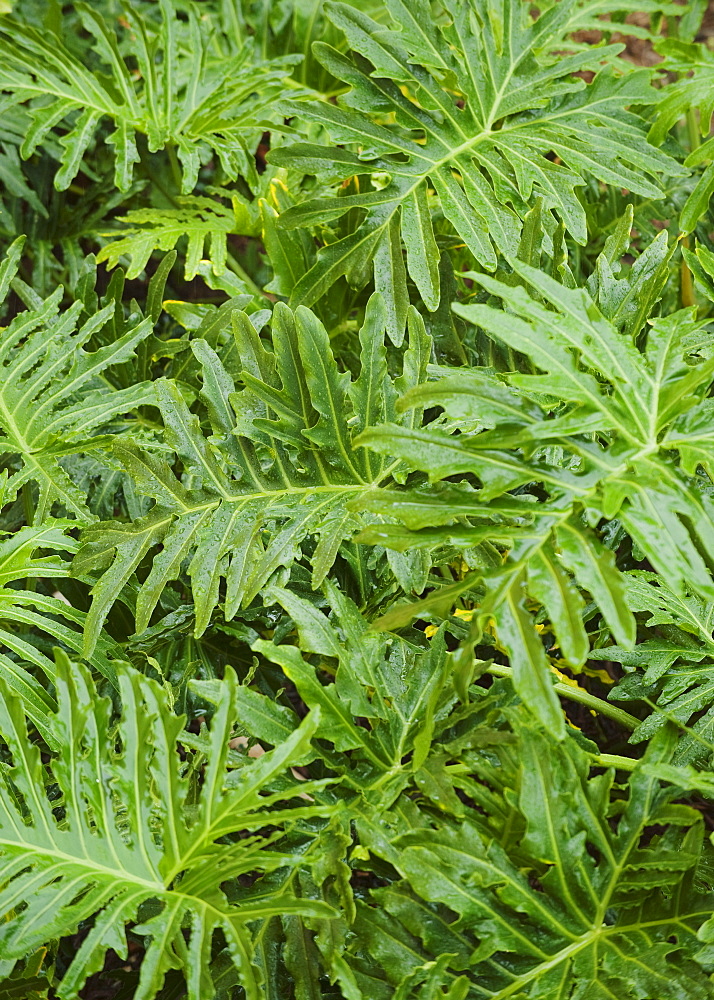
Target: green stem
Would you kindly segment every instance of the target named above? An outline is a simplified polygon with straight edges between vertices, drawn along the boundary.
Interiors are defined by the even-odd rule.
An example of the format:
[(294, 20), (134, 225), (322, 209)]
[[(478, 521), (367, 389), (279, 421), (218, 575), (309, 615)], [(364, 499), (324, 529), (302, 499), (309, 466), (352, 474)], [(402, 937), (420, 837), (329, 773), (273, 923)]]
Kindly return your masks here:
[[(24, 511), (26, 524), (31, 527), (34, 523), (36, 514), (32, 491), (32, 484), (27, 482), (22, 485), (21, 493)], [(36, 588), (36, 579), (29, 577), (25, 579), (25, 591), (34, 592)]]
[(178, 192), (181, 192), (182, 188), (182, 174), (176, 151), (176, 146), (172, 143), (168, 143), (166, 147), (170, 164), (172, 177)]
[(701, 144), (701, 135), (697, 109), (693, 108), (689, 108), (686, 113), (686, 122), (688, 138), (690, 148), (690, 152), (696, 150)]
[(456, 354), (464, 366), (468, 366), (469, 361), (458, 333), (454, 330), (451, 338), (450, 339), (450, 343), (454, 346)]
[(35, 515), (35, 511), (34, 502), (32, 494), (32, 485), (27, 482), (23, 484), (21, 491), (26, 524), (29, 526), (33, 526)]
[[(553, 686), (559, 695), (582, 704), (595, 711), (610, 718), (629, 730), (634, 731), (640, 724), (640, 720), (621, 709), (593, 695), (581, 688), (577, 688), (557, 681)], [(512, 671), (510, 667), (494, 664), (489, 667), (487, 672), (498, 677), (512, 678)]]
[[(680, 289), (682, 306), (686, 308), (697, 305), (692, 276), (691, 272), (683, 255), (680, 266)], [(689, 248), (690, 241), (689, 236), (685, 236), (682, 242), (684, 247)]]
[(164, 196), (171, 204), (174, 208), (178, 207), (176, 196), (167, 186), (164, 181), (163, 176), (155, 171), (152, 166), (149, 157), (142, 152), (140, 155), (139, 170)]
[(352, 319), (347, 319), (333, 327), (332, 326), (328, 332), (331, 340), (344, 332), (357, 332), (359, 328), (357, 320)]
[(629, 771), (633, 771), (639, 762), (638, 759), (634, 759), (618, 755), (606, 754), (592, 754), (592, 761), (595, 766), (599, 765), (605, 767), (614, 767), (618, 769)]
[(241, 279), (255, 296), (263, 298), (263, 291), (253, 280), (239, 263), (231, 251), (228, 249), (226, 260), (228, 267), (237, 277)]

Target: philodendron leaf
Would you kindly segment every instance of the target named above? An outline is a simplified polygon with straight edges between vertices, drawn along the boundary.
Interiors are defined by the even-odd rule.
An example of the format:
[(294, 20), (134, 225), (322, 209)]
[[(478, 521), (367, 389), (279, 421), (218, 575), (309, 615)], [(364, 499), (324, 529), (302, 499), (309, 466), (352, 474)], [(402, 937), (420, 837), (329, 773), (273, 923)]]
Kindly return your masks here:
[[(46, 579), (57, 581), (69, 577), (70, 563), (57, 553), (75, 553), (79, 544), (70, 534), (74, 521), (49, 520), (40, 528), (25, 527), (0, 542), (0, 643), (5, 651), (0, 652), (0, 674), (6, 686), (20, 701), (27, 716), (50, 748), (56, 749), (57, 741), (51, 714), (56, 710), (56, 700), (46, 687), (55, 681), (56, 666), (46, 647), (47, 639), (79, 655), (82, 648), (85, 613), (72, 607), (59, 590), (50, 596), (36, 591), (36, 581)], [(117, 688), (117, 661), (124, 659), (121, 647), (107, 635), (103, 635), (87, 661)]]
[[(695, 809), (673, 806), (678, 769), (668, 765), (674, 746), (674, 730), (659, 735), (621, 793), (616, 818), (602, 811), (614, 779), (613, 771), (590, 777), (587, 757), (571, 739), (559, 743), (543, 731), (519, 727), (521, 735), (514, 772), (504, 752), (500, 768), (483, 761), (482, 781), (497, 782), (501, 771), (514, 808), (502, 833), (490, 815), (494, 800), (486, 798), (457, 818), (400, 801), (385, 821), (366, 813), (356, 821), (362, 841), (396, 868), (402, 880), (372, 891), (359, 908), (351, 959), (356, 975), (364, 974), (363, 956), (369, 954), (380, 969), (374, 978), (405, 996), (428, 968), (437, 972), (441, 995), (468, 997), (463, 978), (489, 1000), (616, 997), (638, 1000), (655, 996), (667, 1000), (711, 995), (706, 949), (701, 946), (712, 935), (707, 925), (712, 894), (693, 879), (703, 832)], [(660, 767), (674, 786), (660, 786)]]
[[(319, 707), (321, 720), (316, 735), (331, 742), (337, 750), (353, 751), (357, 772), (354, 778), (365, 791), (371, 786), (388, 796), (399, 791), (410, 770), (416, 772), (424, 765), (433, 741), (436, 711), (453, 704), (455, 697), (449, 678), (450, 668), (442, 632), (433, 638), (427, 651), (373, 632), (353, 603), (328, 582), (324, 587), (333, 615), (331, 621), (305, 600), (282, 588), (272, 588), (266, 596), (282, 605), (295, 623), (301, 645), (279, 645), (260, 639), (252, 647), (269, 660), (280, 665), (307, 705)], [(304, 655), (311, 652), (333, 659), (337, 664), (334, 684), (323, 685)], [(562, 717), (556, 700), (557, 721), (562, 726)], [(412, 758), (408, 769), (402, 766), (408, 754)]]
[[(408, 427), (415, 421), (412, 412), (398, 418), (394, 411), (395, 388), (387, 372), (384, 341), (385, 313), (380, 295), (370, 299), (361, 333), (361, 374), (354, 380), (337, 366), (325, 328), (310, 310), (276, 305), (272, 323), (274, 351), (267, 350), (246, 313), (234, 314), (233, 345), (222, 357), (200, 338), (191, 344), (203, 375), (199, 415), (190, 410), (177, 383), (165, 379), (154, 384), (167, 444), (180, 462), (181, 475), (167, 462), (120, 440), (114, 453), (139, 494), (153, 498), (154, 506), (135, 522), (105, 522), (86, 528), (73, 570), (78, 576), (111, 562), (94, 587), (84, 648), (92, 649), (108, 611), (139, 564), (160, 544), (136, 601), (137, 631), (145, 629), (167, 583), (177, 578), (186, 559), (196, 607), (196, 636), (204, 633), (220, 600), (227, 620), (252, 601), (275, 572), (287, 571), (304, 552), (312, 562), (312, 586), (317, 587), (326, 578), (344, 541), (351, 538), (362, 522), (352, 503), (371, 490), (387, 487), (404, 468), (398, 457), (382, 457), (353, 447), (353, 439), (366, 425), (396, 419)], [(424, 379), (430, 341), (416, 312), (397, 387), (405, 389)], [(317, 541), (308, 548), (310, 535)]]
[[(410, 606), (396, 607), (381, 622), (390, 629), (422, 613), (441, 612), (460, 595), (481, 585), (487, 592), (473, 618), (472, 640), (491, 615), (512, 663), (518, 692), (552, 725), (555, 707), (541, 638), (524, 628), (535, 609), (526, 607), (529, 594), (546, 612), (568, 665), (579, 669), (587, 654), (587, 636), (578, 618), (582, 604), (573, 583), (590, 596), (619, 647), (630, 650), (637, 638), (637, 623), (626, 599), (626, 582), (615, 551), (593, 528), (616, 517), (650, 565), (674, 592), (688, 591), (707, 603), (714, 600), (714, 583), (708, 553), (714, 543), (714, 515), (708, 482), (697, 470), (711, 468), (710, 393), (714, 368), (702, 322), (688, 309), (651, 320), (645, 341), (635, 340), (642, 324), (619, 314), (605, 294), (604, 263), (592, 285), (606, 311), (602, 311), (585, 288), (568, 289), (548, 275), (516, 260), (512, 266), (525, 285), (515, 286), (474, 271), (471, 278), (491, 296), (489, 302), (453, 306), (457, 314), (532, 360), (535, 371), (506, 373), (497, 379), (487, 370), (443, 376), (403, 395), (398, 408), (441, 406), (446, 418), (418, 428), (386, 424), (366, 429), (357, 442), (381, 454), (389, 452), (436, 481), (449, 480), (451, 489), (428, 499), (410, 490), (365, 496), (365, 507), (404, 520), (409, 530), (370, 531), (369, 540), (403, 549), (440, 541), (466, 547), (492, 542), (505, 553), (495, 564), (484, 560), (462, 579)], [(663, 291), (660, 265), (641, 269), (635, 283), (643, 297), (655, 300)], [(667, 259), (666, 243), (660, 239), (656, 260)], [(704, 694), (691, 702), (693, 712), (707, 704)], [(463, 481), (462, 494), (455, 496), (455, 480)]]
[(0, 999), (193, 1000), (714, 1000), (714, 764), (714, 251), (710, 202), (714, 184), (712, 16), (705, 0), (95, 0), (0, 0), (0, 486)]
[[(339, 102), (291, 102), (287, 110), (326, 129), (336, 150), (301, 142), (279, 148), (271, 161), (295, 170), (343, 178), (371, 173), (375, 183), (361, 185), (359, 193), (307, 201), (290, 208), (280, 219), (285, 228), (303, 227), (337, 218), (356, 206), (366, 213), (358, 229), (337, 242), (329, 241), (291, 292), (294, 304), (315, 304), (339, 275), (361, 275), (373, 259), (376, 284), (383, 290), (390, 285), (390, 328), (397, 339), (404, 320), (404, 289), (407, 271), (429, 311), (439, 305), (438, 254), (433, 215), (437, 207), (481, 266), (494, 271), (498, 253), (516, 254), (522, 221), (536, 197), (561, 220), (579, 243), (587, 242), (585, 214), (577, 192), (587, 175), (647, 197), (658, 197), (662, 173), (671, 176), (684, 172), (676, 162), (647, 143), (645, 122), (629, 109), (658, 101), (647, 71), (615, 73), (609, 65), (619, 46), (583, 47), (566, 55), (568, 34), (576, 29), (581, 6), (574, 0), (564, 0), (538, 13), (510, 0), (447, 0), (436, 22), (424, 0), (392, 0), (387, 6), (393, 27), (387, 30), (360, 10), (343, 2), (328, 4), (329, 16), (344, 32), (354, 52), (346, 57), (325, 44), (316, 44), (317, 58), (350, 88)], [(595, 77), (586, 87), (578, 74), (585, 72)], [(399, 230), (407, 254), (404, 263), (399, 245)]]
[[(178, 755), (183, 721), (170, 711), (165, 690), (135, 671), (125, 668), (119, 678), (123, 712), (115, 729), (110, 702), (97, 694), (86, 671), (60, 656), (55, 682), (59, 705), (51, 721), (56, 748), (47, 762), (29, 741), (21, 704), (6, 687), (0, 707), (0, 730), (11, 758), (3, 766), (4, 795), (0, 807), (0, 855), (4, 861), (0, 905), (7, 916), (0, 928), (0, 948), (5, 958), (20, 958), (52, 938), (72, 935), (91, 918), (93, 924), (61, 978), (61, 995), (69, 1000), (78, 996), (88, 976), (101, 968), (108, 948), (127, 957), (126, 926), (146, 943), (136, 996), (147, 1000), (160, 995), (166, 974), (181, 963), (189, 997), (198, 1000), (214, 987), (211, 970), (212, 943), (218, 933), (226, 943), (246, 997), (260, 1000), (260, 973), (253, 960), (254, 933), (276, 914), (296, 914), (329, 918), (333, 910), (321, 901), (296, 898), (290, 888), (289, 870), (304, 854), (270, 849), (275, 837), (244, 836), (269, 825), (287, 832), (305, 810), (280, 807), (299, 793), (299, 782), (272, 798), (272, 809), (263, 797), (315, 730), (318, 714), (310, 716), (281, 747), (231, 775), (226, 767), (235, 677), (228, 673), (211, 726), (206, 781), (187, 818), (189, 786)], [(238, 876), (283, 870), (268, 894), (228, 899), (221, 884)], [(46, 791), (55, 786), (63, 806), (60, 820)]]
[[(34, 294), (33, 306), (19, 312), (9, 324), (0, 330), (0, 454), (18, 460), (19, 467), (10, 477), (5, 489), (6, 502), (34, 481), (40, 490), (33, 521), (38, 525), (58, 507), (84, 524), (93, 519), (83, 494), (61, 463), (61, 458), (108, 448), (111, 438), (98, 432), (116, 416), (156, 400), (152, 383), (141, 380), (124, 388), (114, 388), (102, 379), (107, 368), (131, 361), (137, 348), (151, 333), (152, 325), (150, 318), (138, 321), (118, 339), (91, 352), (83, 347), (109, 322), (116, 307), (113, 302), (82, 320), (83, 304), (78, 300), (66, 310), (61, 309), (62, 291), (61, 287), (44, 301)], [(18, 268), (24, 240), (14, 242), (0, 268), (1, 303)]]
[(8, 105), (27, 106), (30, 124), (21, 147), (22, 156), (29, 157), (43, 144), (49, 144), (55, 127), (63, 122), (65, 130), (59, 142), (60, 166), (55, 175), (54, 186), (63, 191), (70, 186), (92, 148), (95, 135), (107, 121), (112, 129), (106, 140), (115, 154), (114, 184), (123, 192), (129, 189), (136, 164), (140, 162), (140, 135), (152, 152), (169, 147), (182, 166), (181, 192), (188, 195), (195, 187), (202, 159), (210, 149), (220, 157), (226, 176), (235, 178), (239, 173), (253, 181), (257, 176), (252, 154), (263, 130), (263, 118), (270, 118), (293, 58), (253, 61), (249, 44), (223, 59), (211, 47), (210, 33), (193, 7), (184, 21), (170, 0), (161, 0), (159, 22), (132, 4), (124, 4), (123, 26), (135, 40), (128, 60), (121, 39), (96, 5), (75, 4), (82, 30), (90, 33), (99, 63), (81, 60), (54, 32), (46, 33), (14, 17), (4, 17), (0, 23), (0, 34), (7, 57), (0, 72), (0, 88)]

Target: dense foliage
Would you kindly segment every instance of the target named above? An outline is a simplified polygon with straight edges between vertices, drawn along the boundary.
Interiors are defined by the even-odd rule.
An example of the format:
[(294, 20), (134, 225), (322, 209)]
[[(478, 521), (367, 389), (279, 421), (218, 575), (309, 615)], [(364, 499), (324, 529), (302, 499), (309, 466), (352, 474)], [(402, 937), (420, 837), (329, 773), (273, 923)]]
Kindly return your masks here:
[(714, 222), (714, 50), (703, 0), (386, 0), (92, 0), (0, 0), (0, 913), (0, 1000), (173, 1000), (706, 1000), (714, 997)]

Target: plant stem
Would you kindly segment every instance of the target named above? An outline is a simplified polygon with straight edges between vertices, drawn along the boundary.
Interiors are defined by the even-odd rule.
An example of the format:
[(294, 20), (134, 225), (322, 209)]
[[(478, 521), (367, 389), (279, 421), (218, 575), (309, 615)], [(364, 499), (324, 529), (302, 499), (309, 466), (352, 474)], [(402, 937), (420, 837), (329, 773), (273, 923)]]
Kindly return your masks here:
[[(597, 712), (610, 718), (629, 730), (633, 731), (640, 725), (640, 721), (628, 713), (580, 688), (573, 687), (557, 681), (554, 686), (557, 693), (561, 696), (584, 705)], [(487, 672), (495, 676), (511, 678), (513, 673), (510, 667), (494, 664), (489, 667)]]
[(239, 263), (232, 252), (228, 249), (226, 259), (227, 265), (232, 272), (245, 283), (249, 290), (256, 296), (263, 298), (263, 291), (253, 280)]
[(182, 191), (182, 174), (176, 152), (176, 148), (173, 143), (169, 143), (166, 145), (166, 149), (168, 156), (173, 180), (179, 193)]
[(35, 517), (35, 510), (31, 484), (26, 482), (22, 486), (21, 491), (26, 524), (29, 525), (33, 525)]
[[(30, 526), (34, 524), (36, 513), (33, 496), (31, 483), (27, 482), (22, 485), (21, 492), (26, 524)], [(34, 592), (36, 588), (36, 580), (28, 576), (25, 580), (25, 591)]]
[(618, 755), (606, 754), (591, 754), (594, 766), (600, 765), (606, 767), (614, 767), (618, 769), (629, 771), (633, 771), (639, 762), (639, 760)]
[(161, 192), (174, 208), (178, 207), (176, 196), (165, 184), (162, 175), (154, 171), (149, 158), (142, 151), (139, 166), (140, 172)]
[[(696, 305), (696, 300), (691, 272), (683, 255), (680, 267), (681, 289), (681, 298), (682, 306), (686, 308)], [(689, 236), (685, 236), (682, 242), (684, 247), (689, 248)]]
[(687, 134), (690, 148), (690, 152), (698, 148), (701, 144), (701, 136), (697, 109), (693, 108), (689, 108), (686, 113)]

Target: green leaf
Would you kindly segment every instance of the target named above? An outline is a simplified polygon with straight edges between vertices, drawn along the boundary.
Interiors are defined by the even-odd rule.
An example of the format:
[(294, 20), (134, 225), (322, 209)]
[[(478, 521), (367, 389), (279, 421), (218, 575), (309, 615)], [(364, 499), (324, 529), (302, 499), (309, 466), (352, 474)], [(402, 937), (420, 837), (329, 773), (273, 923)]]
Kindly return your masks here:
[[(38, 632), (53, 642), (77, 653), (82, 649), (82, 629), (87, 615), (74, 609), (58, 591), (51, 597), (18, 588), (19, 584), (34, 588), (36, 579), (60, 580), (69, 576), (69, 564), (58, 555), (46, 553), (76, 552), (79, 543), (66, 532), (75, 522), (53, 520), (38, 528), (24, 527), (0, 543), (0, 641), (10, 655), (0, 652), (0, 675), (10, 691), (21, 700), (25, 712), (45, 741), (53, 750), (57, 747), (50, 714), (56, 709), (55, 699), (45, 686), (55, 678), (55, 664), (36, 637)], [(107, 636), (102, 636), (88, 663), (117, 686), (116, 663), (123, 655), (120, 647)]]
[[(455, 312), (528, 358), (543, 372), (513, 372), (496, 379), (491, 369), (476, 369), (440, 377), (406, 393), (396, 408), (440, 406), (446, 415), (417, 430), (391, 423), (367, 429), (357, 441), (379, 453), (397, 454), (405, 463), (428, 474), (431, 480), (456, 479), (471, 491), (456, 494), (453, 486), (427, 499), (417, 490), (367, 495), (362, 501), (369, 510), (406, 521), (410, 531), (390, 526), (371, 527), (361, 538), (403, 551), (448, 543), (480, 553), (473, 573), (414, 604), (398, 606), (380, 620), (381, 627), (396, 628), (420, 614), (443, 614), (454, 599), (479, 585), (486, 587), (475, 622), (475, 636), (489, 615), (505, 614), (513, 669), (532, 685), (548, 683), (540, 638), (523, 634), (528, 618), (517, 595), (523, 571), (532, 596), (544, 606), (565, 656), (579, 666), (586, 654), (585, 634), (579, 621), (581, 602), (565, 571), (590, 595), (619, 644), (631, 648), (636, 638), (635, 620), (625, 600), (625, 582), (614, 555), (588, 526), (617, 517), (645, 557), (672, 589), (687, 589), (709, 602), (714, 598), (711, 570), (704, 555), (714, 544), (714, 519), (707, 486), (696, 471), (711, 464), (709, 388), (714, 370), (701, 325), (688, 309), (654, 320), (639, 348), (629, 336), (638, 334), (644, 314), (618, 308), (630, 294), (653, 303), (661, 293), (669, 252), (661, 239), (655, 251), (624, 289), (606, 293), (605, 284), (592, 283), (610, 316), (601, 313), (586, 289), (568, 289), (542, 272), (514, 259), (513, 268), (526, 285), (507, 284), (473, 271), (470, 277), (507, 308), (482, 303), (454, 306)], [(602, 263), (627, 243), (625, 231), (603, 250)], [(530, 690), (528, 699), (554, 712), (554, 698)], [(501, 555), (485, 554), (489, 542), (500, 547)], [(511, 612), (500, 612), (510, 599)]]
[(257, 235), (259, 228), (257, 219), (252, 217), (249, 204), (242, 201), (237, 194), (233, 194), (230, 208), (217, 199), (201, 196), (188, 196), (177, 199), (178, 208), (162, 209), (137, 209), (118, 219), (126, 224), (116, 238), (104, 246), (97, 257), (99, 263), (107, 261), (109, 268), (116, 266), (122, 257), (129, 256), (130, 262), (126, 277), (131, 280), (139, 276), (145, 268), (153, 251), (171, 251), (181, 239), (187, 239), (184, 263), (184, 276), (187, 281), (194, 278), (204, 257), (205, 246), (208, 239), (208, 257), (214, 275), (221, 275), (225, 269), (228, 250), (227, 237), (232, 234)]
[(693, 231), (702, 217), (707, 213), (714, 190), (714, 163), (710, 163), (703, 172), (683, 208), (680, 217), (680, 228), (682, 232), (689, 233)]
[(577, 524), (570, 521), (561, 524), (556, 531), (564, 562), (575, 574), (579, 583), (589, 591), (597, 602), (616, 638), (626, 646), (634, 644), (636, 636), (636, 624), (632, 614), (625, 604), (623, 580), (617, 569), (613, 553), (600, 544), (589, 534), (586, 538)]
[[(559, 742), (540, 729), (520, 727), (521, 737), (513, 774), (506, 763), (483, 771), (492, 781), (500, 771), (515, 805), (509, 826), (518, 833), (497, 835), (485, 809), (470, 809), (468, 819), (421, 814), (413, 804), (399, 802), (378, 834), (369, 814), (359, 820), (358, 829), (372, 850), (396, 867), (403, 880), (371, 893), (369, 904), (360, 906), (352, 963), (361, 972), (361, 955), (370, 955), (385, 981), (406, 992), (422, 979), (427, 969), (439, 969), (440, 995), (464, 996), (463, 971), (489, 1000), (605, 997), (678, 999), (684, 995), (705, 999), (711, 990), (708, 974), (697, 962), (697, 931), (707, 916), (708, 898), (693, 887), (691, 876), (701, 841), (701, 828), (691, 808), (666, 829), (670, 798), (677, 792), (660, 788), (658, 773), (671, 757), (673, 741), (666, 737), (653, 742), (644, 762), (636, 767), (614, 819), (604, 816), (614, 773), (591, 777), (585, 753), (570, 739)], [(659, 815), (663, 822), (653, 840), (641, 837)]]
[[(455, 701), (449, 682), (449, 663), (442, 634), (433, 638), (428, 651), (369, 631), (369, 624), (359, 613), (355, 605), (332, 584), (324, 584), (332, 615), (331, 621), (307, 601), (284, 589), (274, 588), (268, 595), (286, 610), (298, 628), (299, 646), (259, 640), (252, 647), (272, 662), (280, 665), (308, 706), (319, 706), (321, 722), (316, 735), (331, 742), (337, 750), (358, 750), (354, 780), (365, 790), (372, 785), (384, 795), (396, 794), (407, 776), (401, 762), (412, 753), (410, 769), (417, 773), (426, 760), (434, 737), (436, 714)], [(311, 652), (333, 659), (337, 664), (334, 684), (322, 685), (304, 655)], [(367, 721), (368, 728), (355, 724), (355, 715)]]
[[(165, 586), (179, 575), (186, 560), (196, 608), (195, 634), (204, 633), (220, 600), (227, 620), (249, 604), (277, 571), (288, 571), (303, 551), (312, 555), (312, 586), (318, 587), (332, 566), (343, 541), (352, 537), (362, 520), (351, 509), (352, 501), (377, 487), (385, 487), (401, 467), (395, 456), (383, 460), (353, 449), (352, 440), (365, 421), (392, 418), (395, 393), (386, 371), (384, 356), (385, 312), (377, 296), (367, 310), (362, 334), (362, 372), (355, 381), (338, 369), (325, 329), (313, 314), (301, 307), (295, 314), (279, 303), (273, 317), (274, 353), (266, 350), (246, 314), (234, 315), (234, 347), (221, 359), (205, 340), (193, 340), (193, 350), (203, 370), (200, 417), (189, 409), (176, 382), (161, 379), (154, 385), (169, 447), (180, 462), (183, 474), (178, 476), (170, 464), (119, 440), (114, 453), (139, 493), (156, 501), (147, 514), (133, 522), (105, 522), (86, 528), (73, 570), (79, 577), (110, 564), (93, 589), (93, 603), (87, 620), (87, 651), (92, 649), (108, 612), (139, 565), (161, 544), (141, 585), (136, 602), (137, 631), (147, 628)], [(424, 375), (421, 361), (412, 373), (414, 356), (422, 350), (423, 327), (416, 326), (401, 378), (406, 386)], [(309, 536), (316, 537), (315, 547), (308, 549)]]
[(511, 658), (513, 666), (513, 680), (515, 689), (524, 703), (553, 734), (562, 739), (565, 734), (564, 720), (558, 697), (553, 687), (553, 678), (548, 668), (545, 652), (539, 637), (532, 627), (531, 619), (524, 608), (523, 578), (516, 577), (497, 608), (495, 618), (499, 638)]
[[(497, 251), (510, 255), (517, 250), (522, 219), (535, 199), (541, 199), (545, 211), (556, 213), (579, 242), (586, 243), (585, 214), (576, 192), (587, 175), (649, 197), (657, 197), (659, 174), (675, 175), (682, 170), (674, 161), (647, 144), (644, 121), (627, 109), (659, 100), (645, 70), (618, 76), (608, 67), (618, 47), (583, 48), (563, 57), (580, 11), (575, 2), (562, 2), (533, 19), (527, 7), (500, 0), (495, 6), (483, 0), (446, 4), (444, 16), (433, 22), (429, 8), (417, 0), (392, 0), (388, 7), (394, 29), (384, 29), (360, 10), (340, 2), (328, 5), (329, 17), (343, 30), (354, 53), (348, 57), (319, 42), (315, 50), (322, 64), (351, 88), (340, 102), (290, 102), (289, 111), (326, 129), (340, 154), (312, 145), (285, 146), (271, 154), (272, 163), (341, 178), (372, 172), (376, 184), (348, 197), (309, 201), (286, 211), (280, 222), (289, 227), (310, 225), (314, 218), (332, 219), (359, 205), (367, 214), (357, 231), (327, 244), (291, 293), (293, 304), (313, 305), (338, 276), (358, 273), (373, 256), (379, 288), (391, 272), (398, 281), (391, 312), (396, 338), (403, 315), (403, 267), (395, 240), (399, 224), (407, 253), (407, 268), (428, 309), (434, 310), (439, 302), (436, 243), (429, 203), (431, 191), (447, 220), (482, 266), (494, 271)], [(595, 79), (587, 86), (572, 73), (593, 71)], [(345, 145), (354, 147), (360, 160), (342, 150)]]
[[(128, 668), (120, 677), (123, 711), (115, 736), (110, 739), (111, 704), (97, 695), (85, 671), (60, 656), (56, 683), (60, 707), (52, 722), (59, 749), (45, 765), (36, 748), (27, 743), (26, 724), (19, 704), (7, 690), (0, 709), (0, 726), (13, 760), (2, 772), (7, 793), (0, 808), (0, 852), (3, 857), (4, 882), (0, 902), (7, 917), (0, 930), (3, 955), (20, 958), (51, 938), (75, 934), (79, 925), (92, 918), (93, 923), (61, 980), (61, 992), (69, 1000), (77, 995), (89, 975), (101, 968), (108, 948), (126, 957), (125, 924), (144, 939), (145, 949), (136, 996), (148, 1000), (160, 994), (166, 973), (179, 966), (184, 968), (188, 996), (196, 1000), (212, 987), (210, 964), (212, 939), (221, 931), (247, 997), (259, 1000), (259, 972), (252, 963), (251, 929), (276, 914), (298, 913), (327, 917), (333, 911), (323, 903), (294, 898), (287, 883), (260, 897), (228, 900), (220, 884), (243, 873), (280, 870), (295, 864), (290, 855), (270, 850), (270, 841), (257, 836), (236, 840), (237, 833), (270, 824), (289, 829), (280, 816), (279, 801), (292, 799), (297, 782), (266, 807), (263, 792), (285, 767), (284, 756), (309, 740), (317, 719), (307, 720), (279, 754), (270, 754), (244, 767), (233, 781), (225, 768), (234, 677), (229, 673), (210, 731), (211, 751), (203, 787), (187, 822), (188, 781), (182, 775), (177, 750), (183, 722), (171, 714), (162, 688)], [(64, 816), (59, 823), (45, 788), (47, 780), (57, 782)]]
[[(95, 58), (83, 60), (54, 32), (43, 32), (14, 17), (3, 18), (0, 31), (7, 53), (0, 75), (0, 85), (9, 105), (27, 106), (31, 123), (20, 151), (25, 159), (49, 140), (52, 131), (62, 122), (65, 131), (60, 140), (60, 166), (55, 176), (55, 187), (65, 191), (79, 172), (103, 121), (113, 128), (106, 141), (115, 151), (114, 183), (122, 192), (130, 188), (134, 166), (141, 160), (136, 136), (143, 135), (151, 153), (168, 147), (182, 165), (181, 194), (189, 194), (196, 185), (201, 161), (209, 149), (219, 156), (225, 177), (235, 179), (240, 173), (254, 183), (257, 178), (252, 153), (264, 129), (264, 119), (270, 119), (293, 58), (251, 61), (249, 45), (223, 59), (212, 48), (209, 30), (193, 9), (184, 21), (168, 0), (162, 0), (160, 22), (129, 3), (124, 6), (124, 16), (133, 41), (131, 56), (126, 57), (123, 43), (95, 6), (76, 4), (81, 29), (89, 34)], [(139, 87), (133, 73), (134, 60), (138, 66)]]
[(589, 651), (589, 641), (582, 621), (583, 599), (563, 568), (556, 552), (550, 545), (544, 545), (528, 564), (528, 590), (545, 608), (554, 625), (561, 647), (564, 658), (572, 665), (577, 666), (583, 663)]
[[(132, 359), (136, 348), (151, 333), (151, 319), (139, 321), (116, 340), (89, 353), (83, 347), (110, 321), (116, 305), (112, 302), (80, 323), (83, 304), (79, 301), (61, 311), (61, 287), (44, 301), (35, 296), (36, 304), (18, 314), (0, 333), (0, 452), (19, 460), (20, 468), (11, 475), (6, 487), (6, 502), (28, 483), (36, 482), (40, 488), (34, 521), (39, 525), (56, 507), (83, 522), (93, 520), (84, 495), (61, 464), (61, 457), (108, 447), (108, 437), (94, 433), (117, 416), (156, 399), (150, 382), (138, 382), (120, 390), (103, 380), (106, 369)], [(4, 270), (6, 288), (16, 268), (21, 243), (17, 242)]]
[[(711, 93), (711, 84), (714, 73), (714, 60), (710, 51), (705, 44), (681, 40), (677, 38), (658, 39), (656, 46), (657, 53), (664, 57), (660, 65), (666, 71), (680, 77), (670, 84), (658, 108), (658, 114), (650, 130), (650, 139), (657, 144), (661, 144), (670, 128), (691, 109), (699, 109), (699, 129), (703, 137), (709, 135), (709, 124), (714, 108)], [(706, 143), (690, 154), (688, 163), (697, 163), (708, 154)]]

